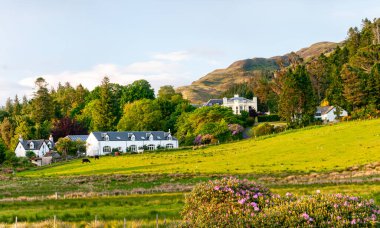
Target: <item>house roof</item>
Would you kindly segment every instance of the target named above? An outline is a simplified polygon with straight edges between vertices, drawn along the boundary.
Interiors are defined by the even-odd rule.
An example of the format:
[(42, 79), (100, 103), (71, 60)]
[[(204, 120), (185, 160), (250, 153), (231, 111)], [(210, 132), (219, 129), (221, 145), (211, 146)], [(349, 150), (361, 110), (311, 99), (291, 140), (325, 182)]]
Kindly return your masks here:
[(254, 102), (252, 100), (242, 97), (240, 97), (236, 96), (238, 97), (228, 98), (227, 100), (228, 102), (232, 102), (236, 100), (240, 102)]
[[(124, 132), (92, 132), (92, 133), (98, 141), (106, 141), (106, 140), (105, 136), (108, 135), (109, 139), (109, 141), (132, 141), (131, 139), (132, 135), (136, 136), (134, 141), (148, 141), (150, 135), (153, 135), (153, 140), (168, 140), (168, 136), (172, 134), (162, 131), (126, 131)], [(176, 138), (172, 136), (172, 140), (177, 140)]]
[[(43, 143), (47, 143), (50, 141), (48, 140), (24, 140), (19, 142), (21, 143), (21, 144), (25, 150), (38, 150), (42, 147)], [(32, 142), (34, 145), (34, 146), (32, 149), (30, 146)]]
[(86, 141), (89, 135), (70, 135), (66, 136), (66, 137), (73, 141), (81, 140), (82, 141)]
[(206, 104), (205, 102), (204, 106), (212, 106), (216, 104), (221, 105), (223, 104), (223, 99), (210, 99)]
[(52, 151), (47, 152), (44, 156), (45, 157), (50, 157), (51, 156), (53, 158), (60, 158), (61, 157), (59, 153)]
[(321, 113), (321, 115), (324, 115), (328, 113), (336, 107), (332, 106), (320, 106), (322, 107), (317, 107), (317, 113)]

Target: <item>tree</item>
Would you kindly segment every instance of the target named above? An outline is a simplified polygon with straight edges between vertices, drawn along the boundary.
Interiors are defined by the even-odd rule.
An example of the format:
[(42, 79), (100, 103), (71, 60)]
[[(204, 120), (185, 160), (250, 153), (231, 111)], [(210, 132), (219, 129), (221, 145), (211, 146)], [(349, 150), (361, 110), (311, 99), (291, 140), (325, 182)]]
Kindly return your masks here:
[(60, 119), (53, 122), (53, 126), (52, 127), (51, 132), (54, 138), (54, 139), (58, 140), (59, 139), (67, 136), (68, 135), (84, 135), (88, 134), (88, 132), (82, 125), (82, 124), (75, 120), (68, 117), (65, 117)]
[(93, 118), (93, 130), (100, 131), (111, 131), (115, 129), (115, 122), (117, 119), (114, 113), (113, 106), (114, 108), (114, 101), (111, 89), (111, 86), (108, 77), (104, 77), (104, 78), (100, 87), (100, 92), (99, 105), (95, 107), (96, 112), (96, 116), (92, 116)]
[(161, 130), (163, 121), (162, 122), (163, 117), (158, 104), (155, 100), (143, 99), (144, 100), (139, 100), (129, 104), (126, 104), (124, 108), (124, 114), (119, 123), (117, 127), (119, 131), (133, 130), (134, 131), (148, 131)]
[(287, 120), (288, 124), (304, 125), (310, 123), (314, 119), (314, 115), (316, 110), (317, 103), (313, 92), (311, 83), (310, 78), (308, 74), (304, 65), (299, 65), (294, 67), (294, 69), (288, 69), (287, 72), (283, 78), (283, 85), (284, 85), (282, 93), (280, 95), (280, 100), (279, 107), (281, 117)]
[(42, 123), (45, 121), (50, 121), (52, 118), (54, 113), (54, 109), (53, 102), (52, 98), (48, 91), (47, 86), (48, 85), (44, 79), (40, 77), (40, 78), (37, 79), (35, 83), (37, 91), (34, 94), (34, 96), (31, 102), (32, 107), (31, 114), (33, 120), (37, 123)]
[(153, 99), (155, 98), (154, 91), (151, 87), (150, 83), (148, 81), (144, 80), (138, 80), (133, 82), (133, 83), (128, 85), (124, 88), (121, 100), (121, 105), (124, 106), (124, 104), (143, 99)]
[(36, 154), (32, 151), (26, 151), (25, 156), (30, 159), (34, 158), (35, 156), (36, 158)]
[(6, 151), (7, 149), (5, 144), (0, 141), (0, 165), (3, 164), (6, 158)]
[(68, 138), (60, 138), (55, 145), (56, 149), (60, 152), (61, 152), (64, 157), (66, 157), (67, 156), (69, 151), (72, 146), (72, 141)]
[(171, 100), (172, 97), (177, 94), (175, 91), (173, 86), (169, 85), (164, 85), (166, 86), (161, 86), (158, 92), (158, 97), (162, 99), (169, 100)]
[(10, 148), (11, 146), (11, 140), (14, 134), (14, 127), (9, 118), (5, 118), (3, 122), (1, 123), (0, 128), (1, 133), (1, 137), (7, 147)]

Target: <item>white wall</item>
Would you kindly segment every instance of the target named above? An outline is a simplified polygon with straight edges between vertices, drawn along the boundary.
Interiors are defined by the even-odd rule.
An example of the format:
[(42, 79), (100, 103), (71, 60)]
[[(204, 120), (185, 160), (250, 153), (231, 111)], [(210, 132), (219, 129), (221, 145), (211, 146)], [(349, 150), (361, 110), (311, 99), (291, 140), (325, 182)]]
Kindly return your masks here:
[(15, 150), (16, 157), (26, 157), (26, 152), (24, 148), (21, 144), (20, 142), (19, 142)]
[(155, 146), (156, 150), (158, 145), (159, 146), (166, 148), (167, 143), (168, 144), (173, 144), (173, 148), (178, 148), (178, 141), (176, 140), (160, 140), (150, 141), (151, 140), (142, 141), (97, 141), (96, 137), (91, 133), (86, 141), (87, 147), (86, 151), (88, 156), (101, 155), (103, 155), (108, 154), (103, 152), (103, 147), (107, 146), (111, 147), (111, 152), (113, 148), (121, 148), (120, 152), (126, 152), (126, 149), (133, 145), (135, 145), (137, 149), (140, 147), (151, 145), (151, 144)]

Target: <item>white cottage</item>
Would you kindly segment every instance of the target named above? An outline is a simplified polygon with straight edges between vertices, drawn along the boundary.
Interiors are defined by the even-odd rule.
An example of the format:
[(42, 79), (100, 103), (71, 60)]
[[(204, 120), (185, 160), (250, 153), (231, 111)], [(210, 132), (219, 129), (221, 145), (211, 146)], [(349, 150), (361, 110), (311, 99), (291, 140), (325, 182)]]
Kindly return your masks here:
[(242, 97), (241, 97), (237, 94), (235, 94), (233, 98), (228, 98), (224, 97), (223, 99), (211, 99), (203, 106), (207, 106), (220, 105), (226, 107), (231, 108), (234, 114), (239, 115), (240, 115), (242, 110), (243, 111), (252, 112), (253, 110), (257, 112), (258, 110), (257, 99), (258, 98), (254, 96), (252, 100)]
[(145, 132), (141, 131), (132, 131), (128, 132), (92, 132), (88, 137), (86, 141), (86, 150), (88, 156), (103, 155), (110, 154), (115, 147), (119, 152), (137, 152), (145, 146), (149, 150), (155, 150), (159, 148), (164, 148), (169, 149), (178, 148), (178, 140), (172, 136), (170, 132), (156, 131)]
[(26, 152), (29, 151), (33, 151), (36, 156), (36, 157), (40, 158), (42, 157), (52, 149), (53, 149), (54, 145), (54, 141), (51, 135), (48, 141), (43, 139), (41, 140), (25, 140), (21, 137), (20, 136), (19, 141), (15, 149), (15, 153), (17, 157), (26, 157)]
[[(315, 115), (315, 118), (324, 121), (332, 122), (337, 120), (337, 110), (335, 106), (325, 106), (321, 107), (317, 107), (317, 111)], [(339, 117), (343, 117), (348, 116), (348, 112), (340, 108), (340, 112)]]

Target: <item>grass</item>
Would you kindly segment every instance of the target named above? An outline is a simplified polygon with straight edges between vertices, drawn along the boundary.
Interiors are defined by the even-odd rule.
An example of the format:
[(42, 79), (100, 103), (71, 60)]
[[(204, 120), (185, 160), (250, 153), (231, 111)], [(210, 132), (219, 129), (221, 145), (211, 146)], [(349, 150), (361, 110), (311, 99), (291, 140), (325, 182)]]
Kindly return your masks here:
[(184, 197), (183, 193), (175, 193), (171, 194), (137, 195), (132, 196), (116, 197), (108, 197), (88, 199), (70, 199), (54, 200), (32, 201), (0, 203), (0, 223), (12, 223), (17, 215), (19, 222), (36, 222), (51, 219), (55, 215), (58, 220), (63, 221), (75, 222), (86, 221), (86, 222), (93, 221), (96, 217), (100, 220), (122, 220), (125, 218), (129, 221), (146, 220), (144, 221), (155, 220), (157, 213), (161, 219), (166, 218), (171, 220), (180, 218), (179, 212), (182, 209)]
[[(28, 201), (0, 203), (0, 223), (12, 223), (17, 215), (18, 221), (32, 223), (52, 219), (55, 214), (58, 221), (70, 222), (93, 222), (96, 216), (98, 220), (105, 221), (121, 221), (125, 218), (129, 221), (143, 221), (142, 224), (152, 223), (156, 218), (157, 213), (162, 221), (163, 217), (170, 221), (177, 221), (181, 220), (180, 213), (184, 204), (184, 193), (172, 193), (168, 194), (136, 195), (131, 196), (92, 198), (88, 199), (72, 199), (50, 200), (28, 202)], [(380, 185), (372, 184), (363, 184), (357, 185), (345, 184), (337, 186), (332, 185), (298, 186), (278, 186), (270, 189), (275, 193), (283, 195), (287, 192), (302, 194), (309, 194), (314, 193), (317, 189), (326, 194), (341, 193), (352, 195), (358, 195), (367, 198), (371, 198), (375, 199), (377, 203), (380, 203)]]
[(18, 176), (38, 177), (53, 176), (116, 174), (123, 174), (148, 173), (152, 174), (175, 173), (236, 174), (253, 173), (274, 173), (324, 172), (334, 170), (341, 170), (351, 166), (364, 164), (380, 160), (380, 119), (364, 121), (354, 121), (328, 126), (308, 128), (286, 132), (282, 134), (256, 139), (245, 140), (237, 142), (208, 147), (204, 149), (194, 150), (183, 150), (172, 152), (160, 152), (137, 155), (130, 155), (115, 157), (104, 157), (89, 164), (83, 164), (78, 160), (48, 168), (44, 168), (20, 172)]

